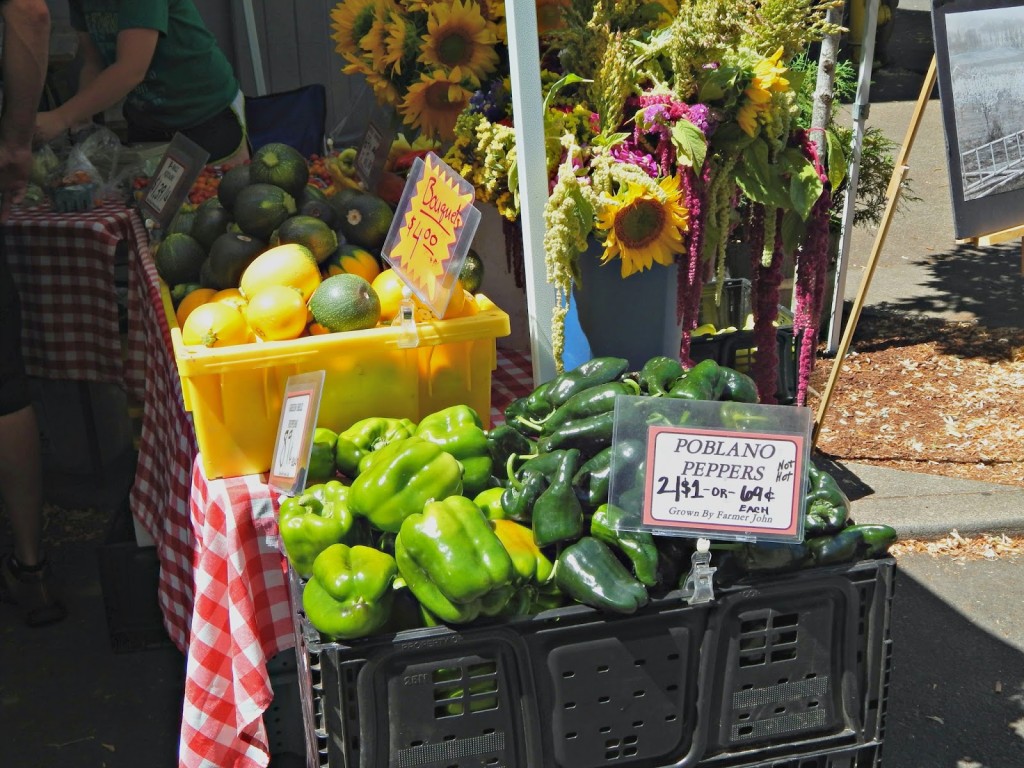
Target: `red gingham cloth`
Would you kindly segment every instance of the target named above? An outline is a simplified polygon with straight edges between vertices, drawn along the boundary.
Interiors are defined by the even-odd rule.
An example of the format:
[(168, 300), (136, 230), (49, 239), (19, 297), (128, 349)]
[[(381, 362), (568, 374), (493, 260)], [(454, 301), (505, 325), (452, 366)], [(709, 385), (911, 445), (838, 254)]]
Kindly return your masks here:
[(194, 560), (195, 596), (187, 658), (186, 681), (179, 753), (180, 768), (265, 767), (270, 763), (269, 745), (262, 714), (269, 706), (273, 696), (266, 665), (268, 659), (295, 644), (284, 560), (279, 549), (276, 519), (278, 495), (266, 485), (266, 475), (254, 475), (208, 481), (203, 474), (201, 460), (195, 460), (190, 510), (196, 546)]
[[(284, 561), (280, 554), (276, 522), (277, 496), (266, 484), (265, 474), (208, 481), (197, 458), (193, 468), (191, 501), (192, 533), (195, 539), (194, 568), (195, 597), (187, 656), (186, 684), (179, 752), (179, 768), (267, 767), (270, 757), (266, 732), (261, 715), (270, 705), (272, 694), (265, 661), (295, 644)], [(528, 357), (517, 351), (497, 349), (498, 366), (492, 377), (492, 416), (501, 424), (505, 405), (532, 390), (532, 366)]]
[(116, 277), (117, 244), (127, 242), (129, 262), (138, 242), (140, 219), (134, 211), (120, 202), (106, 201), (87, 212), (57, 213), (44, 206), (33, 208), (14, 207), (5, 228), (8, 259), (22, 305), (22, 351), (28, 375), (44, 378), (103, 382), (126, 386), (133, 397), (141, 395), (145, 361), (143, 331), (129, 322), (126, 354), (123, 360), (119, 328)]
[(160, 294), (160, 283), (148, 246), (148, 240), (140, 218), (135, 216), (138, 246), (129, 277), (129, 319), (142, 332), (145, 369), (141, 431), (134, 482), (130, 492), (129, 503), (133, 516), (154, 539), (161, 567), (158, 597), (169, 636), (183, 653), (187, 649), (193, 606), (193, 556), (195, 545), (189, 520), (192, 464), (198, 452), (194, 430), (190, 417), (184, 409), (180, 381), (171, 343), (171, 338)]

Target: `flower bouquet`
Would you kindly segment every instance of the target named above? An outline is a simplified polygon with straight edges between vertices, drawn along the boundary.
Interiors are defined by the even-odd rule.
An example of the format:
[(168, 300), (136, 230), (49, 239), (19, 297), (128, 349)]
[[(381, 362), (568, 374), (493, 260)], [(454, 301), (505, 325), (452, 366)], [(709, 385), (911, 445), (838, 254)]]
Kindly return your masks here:
[[(704, 283), (724, 284), (725, 250), (731, 233), (742, 232), (753, 255), (754, 328), (758, 351), (752, 371), (763, 402), (774, 402), (777, 355), (774, 326), (784, 254), (794, 255), (797, 267), (795, 331), (804, 331), (798, 398), (802, 403), (814, 355), (827, 264), (830, 181), (808, 132), (796, 122), (800, 75), (787, 65), (811, 43), (839, 30), (825, 21), (832, 2), (781, 0), (754, 4), (737, 0), (624, 0), (565, 0), (557, 4), (558, 18), (548, 18), (541, 35), (547, 164), (551, 181), (545, 212), (545, 256), (548, 279), (558, 293), (553, 328), (555, 360), (561, 358), (567, 298), (574, 283), (582, 295), (580, 263), (596, 252), (603, 269), (617, 269), (622, 280), (660, 265), (677, 265), (677, 316), (682, 328), (680, 358), (689, 359), (689, 331), (696, 327)], [(455, 124), (455, 141), (445, 160), (475, 184), (480, 198), (493, 202), (507, 218), (516, 218), (516, 156), (506, 85), (496, 77), (476, 92)]]

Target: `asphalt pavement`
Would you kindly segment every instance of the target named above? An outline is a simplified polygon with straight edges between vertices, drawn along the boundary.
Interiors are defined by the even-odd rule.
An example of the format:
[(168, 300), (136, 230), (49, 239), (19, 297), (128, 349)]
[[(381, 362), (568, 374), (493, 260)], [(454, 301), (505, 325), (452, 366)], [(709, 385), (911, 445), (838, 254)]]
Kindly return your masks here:
[[(915, 554), (899, 557), (891, 616), (892, 656), (882, 763), (887, 768), (1019, 768), (1024, 765), (1024, 559), (961, 560)], [(99, 578), (96, 536), (64, 539), (52, 550), (63, 574), (71, 615), (62, 625), (38, 630), (23, 629), (8, 606), (0, 606), (0, 767), (5, 768), (161, 768), (175, 765), (184, 669), (182, 654), (166, 643), (131, 652), (114, 652)], [(939, 100), (933, 96), (923, 114), (921, 126), (908, 160), (912, 190), (922, 199), (895, 217), (867, 295), (865, 311), (890, 310), (976, 322), (989, 327), (1019, 326), (1024, 320), (1024, 278), (1021, 274), (1020, 243), (982, 248), (955, 244)], [(1024, 488), (951, 479), (842, 462), (833, 469), (853, 501), (853, 516), (860, 521), (891, 523), (904, 538), (937, 538), (950, 533), (1024, 533)], [(875, 70), (868, 121), (900, 143), (905, 136), (932, 52), (929, 1), (901, 0), (884, 67)], [(852, 233), (846, 300), (855, 298), (876, 233), (869, 228)], [(275, 767), (294, 763), (285, 756), (275, 760)]]

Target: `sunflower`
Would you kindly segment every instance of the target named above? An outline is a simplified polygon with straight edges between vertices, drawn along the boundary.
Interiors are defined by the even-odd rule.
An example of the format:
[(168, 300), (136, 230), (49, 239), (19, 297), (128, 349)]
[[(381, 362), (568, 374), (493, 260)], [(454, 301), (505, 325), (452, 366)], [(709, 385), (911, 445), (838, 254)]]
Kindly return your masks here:
[(492, 25), (482, 16), (480, 7), (470, 0), (455, 0), (451, 4), (438, 2), (432, 5), (428, 15), (427, 34), (423, 35), (424, 44), (418, 60), (429, 68), (450, 72), (456, 69), (476, 87), (497, 66), (499, 59), (495, 48), (497, 38)]
[(346, 0), (346, 2), (340, 3), (331, 10), (332, 28), (331, 38), (336, 42), (336, 52), (348, 61), (354, 63), (358, 58), (361, 52), (361, 40), (369, 31), (374, 22), (377, 0)]
[(755, 65), (752, 80), (744, 91), (745, 101), (738, 111), (737, 120), (742, 130), (750, 136), (756, 136), (759, 122), (766, 122), (773, 105), (773, 94), (786, 92), (790, 85), (789, 80), (784, 76), (788, 70), (779, 63), (784, 50), (781, 46), (771, 57), (760, 61)]
[(388, 35), (385, 45), (385, 53), (380, 59), (381, 64), (386, 68), (390, 68), (395, 75), (401, 75), (404, 67), (408, 69), (414, 67), (420, 44), (420, 31), (413, 18), (396, 11), (390, 14)]
[(688, 227), (688, 213), (678, 175), (662, 178), (653, 189), (633, 184), (623, 186), (615, 196), (604, 201), (598, 216), (597, 227), (605, 232), (605, 250), (601, 257), (602, 263), (606, 264), (617, 256), (621, 257), (621, 276), (625, 278), (632, 274), (652, 267), (655, 262), (667, 266), (672, 264), (676, 254), (683, 251), (683, 233)]
[(460, 80), (436, 72), (434, 73), (421, 73), (419, 80), (410, 86), (398, 109), (406, 123), (414, 128), (419, 127), (426, 135), (446, 141), (453, 139), (455, 123), (459, 115), (468, 105), (472, 92), (465, 87)]
[(390, 31), (391, 17), (397, 9), (393, 0), (377, 0), (375, 7), (374, 19), (366, 33), (359, 41), (361, 50), (368, 56), (370, 60), (375, 62), (383, 60), (386, 55), (386, 45)]

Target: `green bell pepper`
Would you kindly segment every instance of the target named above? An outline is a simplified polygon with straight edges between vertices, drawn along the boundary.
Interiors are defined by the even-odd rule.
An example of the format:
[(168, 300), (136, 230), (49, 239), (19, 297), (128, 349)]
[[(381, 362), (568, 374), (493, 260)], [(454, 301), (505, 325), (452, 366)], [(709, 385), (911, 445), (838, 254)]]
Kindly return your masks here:
[(356, 478), (361, 471), (360, 462), (364, 457), (398, 440), (410, 437), (417, 427), (411, 420), (379, 417), (370, 417), (356, 422), (338, 435), (335, 451), (335, 461), (338, 471), (350, 478)]
[(409, 515), (402, 524), (395, 545), (398, 568), (408, 587), (428, 612), (443, 622), (460, 624), (471, 621), (481, 614), (492, 615), (502, 609), (513, 595), (514, 564), (489, 521), (469, 498), (453, 496), (440, 501), (427, 502), (422, 512)]
[(401, 528), (403, 520), (410, 515), (421, 512), (427, 502), (461, 494), (462, 488), (462, 467), (456, 459), (437, 445), (418, 437), (409, 437), (392, 443), (376, 451), (373, 463), (352, 482), (350, 497), (350, 507), (353, 513), (365, 518), (380, 531), (396, 532)]
[(430, 414), (422, 419), (416, 428), (414, 435), (437, 445), (456, 458), (463, 465), (463, 491), (466, 496), (473, 497), (490, 486), (493, 462), (490, 452), (490, 446), (479, 415), (467, 405), (455, 405)]
[(639, 373), (640, 386), (645, 393), (651, 396), (664, 396), (668, 394), (672, 386), (684, 373), (684, 369), (679, 360), (665, 356), (655, 356), (646, 361)]
[(333, 480), (326, 483), (311, 486), (298, 496), (284, 499), (281, 503), (278, 514), (278, 524), (281, 541), (291, 565), (300, 576), (307, 578), (311, 575), (314, 561), (318, 554), (331, 545), (343, 542), (353, 525), (353, 516), (349, 506), (350, 488), (337, 481)]
[(309, 463), (306, 479), (306, 487), (317, 484), (326, 482), (334, 477), (336, 472), (336, 462), (335, 455), (338, 436), (334, 431), (323, 427), (317, 427), (314, 431)]
[[(579, 464), (580, 454), (577, 449), (573, 448), (562, 452), (561, 459), (546, 488), (534, 502), (531, 516), (533, 535), (538, 546), (543, 547), (560, 542), (575, 540), (584, 532), (584, 512), (571, 483)], [(529, 461), (523, 470), (530, 465)]]
[(323, 634), (332, 638), (345, 640), (368, 636), (381, 628), (389, 619), (393, 602), (393, 585), (398, 573), (396, 562), (390, 555), (370, 547), (333, 544), (318, 555), (313, 564), (312, 576), (303, 589), (302, 600), (304, 611), (311, 624)]
[(647, 531), (623, 529), (622, 525), (626, 515), (625, 511), (613, 504), (601, 504), (592, 516), (590, 526), (591, 536), (617, 549), (625, 555), (632, 564), (634, 574), (639, 581), (648, 586), (655, 586), (658, 582), (659, 551), (652, 534)]
[(647, 589), (625, 567), (607, 545), (596, 538), (585, 536), (562, 550), (557, 559), (555, 569), (555, 583), (562, 592), (581, 603), (598, 609), (630, 615), (649, 601)]
[(473, 499), (474, 503), (482, 510), (487, 518), (493, 520), (504, 519), (506, 514), (501, 503), (501, 499), (506, 489), (500, 486), (496, 486), (485, 490), (478, 494)]
[(498, 537), (512, 561), (514, 593), (502, 612), (517, 615), (529, 613), (537, 605), (543, 591), (549, 584), (554, 574), (555, 565), (541, 550), (534, 538), (534, 532), (525, 526), (511, 520), (493, 520), (495, 535)]

